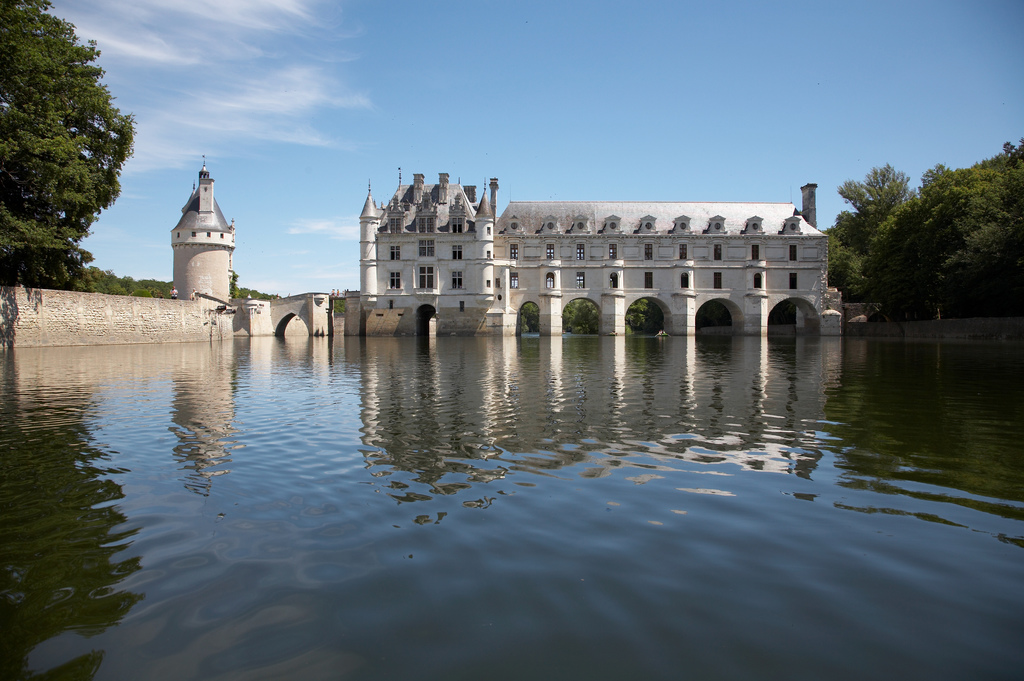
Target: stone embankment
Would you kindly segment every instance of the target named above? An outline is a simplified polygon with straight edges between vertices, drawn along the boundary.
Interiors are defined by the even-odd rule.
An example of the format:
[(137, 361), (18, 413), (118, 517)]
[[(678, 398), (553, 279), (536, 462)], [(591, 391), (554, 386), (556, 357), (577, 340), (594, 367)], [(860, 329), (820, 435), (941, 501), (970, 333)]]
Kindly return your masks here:
[(901, 322), (853, 322), (847, 321), (844, 325), (844, 336), (852, 338), (867, 338), (882, 337), (905, 338), (986, 340), (991, 339), (1024, 340), (1024, 317), (1007, 317), (1005, 318), (979, 318), (934, 320)]
[(230, 339), (235, 335), (236, 315), (226, 313), (231, 309), (212, 299), (201, 298), (196, 301), (146, 298), (19, 287), (0, 287), (0, 348), (123, 344), (208, 341)]

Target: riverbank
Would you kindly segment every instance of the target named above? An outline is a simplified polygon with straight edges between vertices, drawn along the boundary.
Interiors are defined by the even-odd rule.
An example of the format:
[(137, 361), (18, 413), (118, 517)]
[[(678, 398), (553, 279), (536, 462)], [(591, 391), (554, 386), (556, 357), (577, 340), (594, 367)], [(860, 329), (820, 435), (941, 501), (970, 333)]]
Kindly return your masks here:
[(898, 338), (996, 340), (1024, 340), (1024, 317), (1005, 317), (1003, 318), (983, 318), (951, 319), (899, 322), (845, 322), (844, 327), (844, 336), (856, 338)]

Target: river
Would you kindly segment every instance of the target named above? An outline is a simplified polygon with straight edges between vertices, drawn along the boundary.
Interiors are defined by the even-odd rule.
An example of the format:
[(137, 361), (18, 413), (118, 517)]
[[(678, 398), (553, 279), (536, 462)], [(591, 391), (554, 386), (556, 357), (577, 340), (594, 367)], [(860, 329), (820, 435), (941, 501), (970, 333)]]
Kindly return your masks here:
[(141, 346), (17, 349), (0, 356), (0, 678), (5, 679), (626, 679), (1017, 679), (1024, 668), (1024, 391), (1024, 343), (910, 342), (860, 339), (658, 338), (613, 337), (289, 339)]

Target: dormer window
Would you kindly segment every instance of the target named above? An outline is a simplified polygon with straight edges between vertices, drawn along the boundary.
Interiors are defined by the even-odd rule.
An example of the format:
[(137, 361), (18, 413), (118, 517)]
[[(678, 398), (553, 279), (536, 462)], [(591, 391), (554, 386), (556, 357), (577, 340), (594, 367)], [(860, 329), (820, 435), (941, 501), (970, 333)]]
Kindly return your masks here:
[(716, 234), (724, 233), (725, 229), (724, 227), (725, 219), (723, 216), (718, 215), (709, 219), (708, 226), (703, 233)]
[(755, 216), (750, 218), (746, 221), (744, 229), (742, 231), (743, 234), (758, 234), (763, 233), (762, 224), (762, 218)]
[(391, 217), (388, 221), (388, 231), (391, 233), (398, 233), (401, 231), (403, 219), (399, 217)]
[(604, 226), (602, 231), (609, 232), (618, 232), (620, 225), (620, 218), (616, 215), (611, 215), (606, 218), (604, 222)]
[(510, 225), (510, 229), (513, 231), (517, 231), (521, 228), (518, 222), (512, 222)]
[(433, 216), (417, 217), (418, 232), (423, 233), (434, 233), (435, 219)]
[(640, 219), (640, 223), (638, 231), (640, 233), (653, 233), (655, 230), (656, 217), (650, 215), (646, 215)]
[(465, 217), (453, 217), (450, 219), (451, 231), (453, 233), (463, 233), (465, 228)]
[(786, 219), (779, 233), (782, 234), (801, 234), (800, 218), (799, 215)]
[(673, 225), (672, 232), (689, 232), (690, 228), (690, 218), (684, 215), (678, 217), (673, 220)]

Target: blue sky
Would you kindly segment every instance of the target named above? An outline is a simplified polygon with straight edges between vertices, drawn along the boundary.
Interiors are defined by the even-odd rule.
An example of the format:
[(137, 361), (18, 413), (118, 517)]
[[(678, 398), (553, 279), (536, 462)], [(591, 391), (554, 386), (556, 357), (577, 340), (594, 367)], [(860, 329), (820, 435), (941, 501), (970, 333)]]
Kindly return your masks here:
[(358, 218), (370, 181), (376, 201), (390, 199), (401, 169), (406, 182), (418, 171), (435, 183), (439, 172), (482, 187), (491, 176), (499, 177), (498, 212), (511, 200), (800, 201), (800, 185), (818, 183), (818, 226), (826, 229), (845, 206), (834, 190), (846, 179), (861, 179), (871, 167), (890, 163), (919, 182), (922, 172), (938, 163), (959, 168), (999, 153), (1004, 142), (1024, 138), (1024, 1), (954, 2), (591, 2), (456, 0), (438, 3), (358, 0), (132, 0), (56, 0), (53, 13), (74, 23), (81, 40), (97, 40), (106, 82), (119, 107), (137, 118), (135, 154), (123, 171), (121, 197), (98, 220), (83, 245), (96, 256), (93, 264), (121, 275), (171, 280), (170, 235), (206, 155), (219, 204), (238, 229), (234, 263), (241, 285), (279, 294), (358, 287)]

